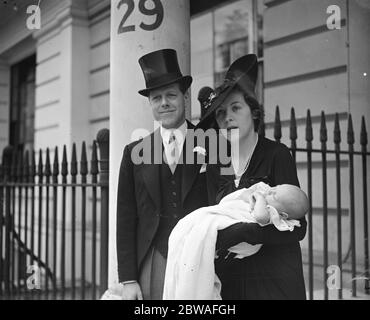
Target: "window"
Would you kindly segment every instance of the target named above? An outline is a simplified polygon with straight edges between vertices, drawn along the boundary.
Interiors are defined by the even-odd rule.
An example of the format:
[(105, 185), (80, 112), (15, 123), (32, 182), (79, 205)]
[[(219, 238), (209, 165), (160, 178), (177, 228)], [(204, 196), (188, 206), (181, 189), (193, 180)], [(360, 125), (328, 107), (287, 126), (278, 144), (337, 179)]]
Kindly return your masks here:
[[(256, 53), (260, 59), (263, 53), (262, 50), (262, 14), (259, 14), (262, 8), (256, 0), (241, 0), (237, 1), (229, 1), (224, 5), (211, 8), (207, 11), (191, 18), (191, 73), (194, 79), (192, 87), (192, 119), (199, 119), (201, 112), (197, 98), (199, 90), (204, 86), (208, 86), (213, 88), (221, 84), (227, 70), (233, 61), (246, 54), (251, 53)], [(261, 58), (259, 73), (260, 71), (260, 78), (257, 85), (257, 93), (258, 97), (262, 98), (262, 60)]]
[(36, 56), (33, 55), (12, 66), (11, 69), (11, 92), (10, 111), (9, 144), (15, 146), (17, 146), (18, 150), (29, 150), (33, 149), (34, 143), (34, 127), (35, 93), (35, 80)]

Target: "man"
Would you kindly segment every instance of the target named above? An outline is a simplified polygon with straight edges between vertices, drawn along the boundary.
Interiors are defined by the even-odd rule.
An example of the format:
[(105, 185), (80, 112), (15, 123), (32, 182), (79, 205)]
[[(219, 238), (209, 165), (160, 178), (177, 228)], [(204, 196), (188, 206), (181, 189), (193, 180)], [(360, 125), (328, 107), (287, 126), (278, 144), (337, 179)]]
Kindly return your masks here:
[[(180, 219), (197, 208), (208, 205), (208, 201), (205, 174), (200, 172), (201, 164), (191, 163), (186, 163), (186, 153), (194, 150), (187, 150), (185, 141), (189, 130), (195, 127), (185, 119), (185, 107), (186, 101), (189, 97), (188, 89), (192, 81), (191, 76), (183, 76), (179, 68), (176, 51), (171, 49), (164, 49), (147, 54), (139, 59), (146, 83), (146, 89), (138, 91), (141, 95), (148, 97), (154, 119), (161, 124), (160, 128), (140, 141), (133, 142), (125, 147), (121, 164), (119, 178), (117, 206), (117, 250), (119, 282), (123, 284), (122, 299), (162, 299), (165, 269), (168, 246), (168, 238), (173, 228)], [(156, 155), (160, 154), (160, 162), (142, 163), (137, 164), (132, 157), (134, 150), (140, 142), (144, 147), (151, 146), (151, 159), (158, 159)]]

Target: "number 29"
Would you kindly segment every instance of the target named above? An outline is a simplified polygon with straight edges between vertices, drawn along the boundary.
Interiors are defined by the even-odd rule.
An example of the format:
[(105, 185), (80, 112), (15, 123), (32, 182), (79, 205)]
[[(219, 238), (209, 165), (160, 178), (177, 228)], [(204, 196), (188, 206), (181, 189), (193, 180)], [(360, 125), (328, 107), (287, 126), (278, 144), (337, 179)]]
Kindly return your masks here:
[[(156, 18), (153, 24), (147, 24), (141, 23), (140, 26), (143, 30), (150, 31), (157, 29), (161, 24), (163, 20), (164, 12), (163, 6), (160, 0), (151, 0), (154, 4), (154, 8), (148, 9), (144, 4), (149, 0), (139, 0), (139, 10), (143, 15), (151, 16), (155, 15)], [(134, 10), (135, 6), (134, 0), (120, 0), (117, 6), (118, 11), (122, 5), (127, 4), (127, 10), (124, 15), (119, 25), (118, 30), (118, 34), (126, 32), (135, 31), (135, 25), (124, 25), (129, 16), (131, 15)]]

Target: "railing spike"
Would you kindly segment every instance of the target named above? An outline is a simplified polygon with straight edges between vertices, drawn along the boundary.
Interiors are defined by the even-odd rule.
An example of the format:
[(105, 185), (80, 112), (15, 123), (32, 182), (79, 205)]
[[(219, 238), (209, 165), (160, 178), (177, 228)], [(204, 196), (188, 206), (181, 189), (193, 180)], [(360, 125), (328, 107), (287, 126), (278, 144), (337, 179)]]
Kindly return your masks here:
[(362, 116), (361, 127), (360, 142), (361, 146), (365, 147), (368, 143), (368, 138), (366, 129), (366, 125), (364, 116)]
[(9, 145), (3, 150), (2, 159), (2, 163), (4, 179), (8, 180), (10, 179), (11, 171), (11, 162), (13, 154), (13, 147)]
[(274, 134), (274, 137), (276, 141), (280, 142), (282, 135), (281, 131), (281, 127), (280, 114), (279, 107), (277, 104), (275, 112)]
[(326, 120), (324, 111), (322, 111), (321, 114), (320, 135), (320, 140), (323, 144), (323, 142), (327, 142), (327, 133)]
[(313, 140), (313, 131), (312, 127), (311, 114), (309, 109), (307, 110), (306, 125), (306, 141), (308, 142), (312, 142)]
[(293, 141), (297, 140), (297, 129), (295, 113), (294, 107), (291, 108), (290, 126), (290, 139)]
[(355, 141), (354, 133), (353, 128), (352, 117), (350, 113), (348, 117), (348, 121), (347, 138), (347, 142), (349, 145), (353, 145)]
[(52, 174), (54, 179), (56, 179), (56, 178), (59, 174), (59, 165), (58, 152), (58, 148), (56, 145), (54, 153), (53, 170)]
[(31, 160), (29, 172), (29, 177), (31, 182), (35, 182), (34, 181), (36, 174), (36, 162), (35, 158), (36, 158), (35, 152), (33, 149), (31, 155)]
[(341, 133), (340, 129), (339, 116), (337, 112), (335, 115), (334, 133), (334, 143), (336, 144), (340, 144), (341, 142)]
[(66, 177), (68, 173), (68, 169), (67, 156), (66, 145), (64, 145), (63, 148), (62, 162), (61, 169), (61, 173), (63, 177)]
[(91, 164), (91, 165), (90, 173), (93, 175), (97, 175), (99, 172), (98, 167), (97, 150), (97, 145), (96, 140), (94, 140), (92, 146)]
[(14, 148), (12, 154), (12, 158), (11, 162), (10, 177), (11, 181), (15, 181), (17, 177), (17, 171), (16, 173), (17, 165), (17, 148)]
[(80, 173), (82, 176), (86, 176), (88, 173), (87, 152), (86, 154), (86, 145), (85, 141), (83, 141), (82, 146), (81, 158), (80, 167)]
[(24, 181), (27, 182), (29, 181), (29, 152), (27, 149), (25, 153), (24, 162), (23, 171)]
[(73, 143), (72, 150), (71, 166), (71, 170), (70, 172), (72, 176), (76, 176), (78, 172), (77, 169), (77, 158), (76, 145), (77, 144)]
[(18, 152), (17, 171), (17, 180), (20, 182), (24, 181), (23, 180), (23, 152), (21, 151)]
[(48, 147), (46, 150), (45, 170), (45, 175), (46, 177), (50, 177), (51, 176), (51, 172), (50, 155), (50, 151)]
[(38, 176), (43, 175), (43, 166), (42, 151), (43, 150), (39, 149), (38, 167), (38, 175), (40, 175)]
[(43, 164), (42, 155), (42, 151), (43, 150), (39, 149), (39, 153), (38, 166), (38, 170), (37, 174), (39, 178), (39, 182), (41, 182), (43, 177)]

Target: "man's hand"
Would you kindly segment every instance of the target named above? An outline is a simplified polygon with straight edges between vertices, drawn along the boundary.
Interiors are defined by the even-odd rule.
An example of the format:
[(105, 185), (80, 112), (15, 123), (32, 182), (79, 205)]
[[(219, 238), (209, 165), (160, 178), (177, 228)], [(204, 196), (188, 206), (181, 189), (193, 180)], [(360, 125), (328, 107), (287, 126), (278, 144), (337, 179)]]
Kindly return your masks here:
[(123, 288), (122, 293), (122, 299), (125, 300), (143, 300), (143, 298), (140, 286), (137, 282), (133, 282), (133, 283), (122, 284)]

